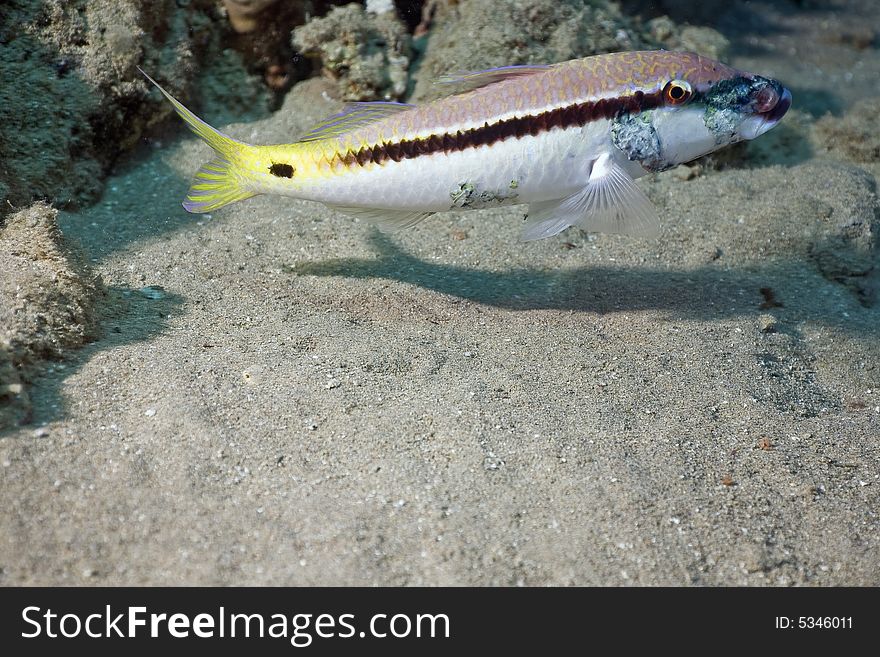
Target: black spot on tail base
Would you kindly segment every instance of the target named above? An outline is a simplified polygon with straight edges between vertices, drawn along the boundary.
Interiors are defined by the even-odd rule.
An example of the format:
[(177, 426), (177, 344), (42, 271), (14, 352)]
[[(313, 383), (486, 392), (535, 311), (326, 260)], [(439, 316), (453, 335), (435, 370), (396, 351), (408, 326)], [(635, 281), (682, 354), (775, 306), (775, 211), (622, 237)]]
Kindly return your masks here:
[(275, 163), (273, 162), (269, 168), (269, 172), (273, 175), (277, 177), (292, 178), (294, 174), (295, 170), (293, 166), (287, 163)]

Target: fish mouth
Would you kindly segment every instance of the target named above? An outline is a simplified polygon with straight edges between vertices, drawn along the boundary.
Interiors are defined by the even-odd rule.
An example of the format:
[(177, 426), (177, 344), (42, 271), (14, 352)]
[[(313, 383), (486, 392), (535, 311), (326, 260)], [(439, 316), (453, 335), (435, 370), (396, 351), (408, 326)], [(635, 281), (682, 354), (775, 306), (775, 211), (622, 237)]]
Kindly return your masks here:
[(759, 113), (766, 123), (771, 123), (770, 127), (772, 127), (786, 114), (790, 107), (792, 102), (792, 97), (790, 92), (787, 88), (783, 88), (783, 91), (779, 99), (773, 108), (765, 112)]
[(788, 89), (783, 88), (782, 92), (777, 103), (768, 111), (753, 114), (744, 120), (740, 126), (738, 132), (740, 138), (746, 140), (752, 140), (767, 132), (777, 125), (790, 108), (792, 100), (791, 94)]

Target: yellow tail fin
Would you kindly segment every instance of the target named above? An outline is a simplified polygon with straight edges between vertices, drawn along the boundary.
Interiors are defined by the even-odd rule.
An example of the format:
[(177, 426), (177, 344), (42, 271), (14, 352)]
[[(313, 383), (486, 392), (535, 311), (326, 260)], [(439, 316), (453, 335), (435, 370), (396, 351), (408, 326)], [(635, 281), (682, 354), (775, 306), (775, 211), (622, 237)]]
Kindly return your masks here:
[(247, 168), (243, 166), (244, 155), (254, 147), (226, 136), (199, 118), (167, 92), (154, 80), (138, 67), (139, 71), (171, 102), (178, 115), (186, 122), (189, 128), (212, 148), (216, 153), (215, 157), (198, 170), (182, 205), (188, 212), (195, 213), (209, 212), (231, 203), (251, 197), (259, 193), (249, 188), (248, 183)]

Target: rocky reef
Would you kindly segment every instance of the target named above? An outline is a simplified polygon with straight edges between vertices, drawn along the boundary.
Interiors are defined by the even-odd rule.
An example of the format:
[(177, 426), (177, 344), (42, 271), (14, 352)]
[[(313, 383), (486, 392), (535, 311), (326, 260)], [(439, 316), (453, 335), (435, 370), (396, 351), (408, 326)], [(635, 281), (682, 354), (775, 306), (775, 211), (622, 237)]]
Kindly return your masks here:
[(0, 313), (0, 430), (30, 421), (30, 404), (27, 386), (37, 366), (46, 359), (61, 359), (69, 349), (81, 346), (99, 334), (97, 306), (105, 291), (100, 277), (93, 273), (81, 251), (66, 241), (57, 225), (57, 210), (44, 203), (37, 203), (28, 208), (9, 214), (0, 228)]
[(352, 3), (341, 7), (335, 7), (324, 17), (315, 19), (295, 29), (292, 41), (300, 52), (318, 59), (323, 72), (338, 83), (341, 98), (350, 101), (382, 99), (389, 100), (400, 100), (407, 90), (410, 61), (410, 35), (391, 3), (367, 3), (366, 7)]
[(236, 52), (222, 49), (223, 29), (216, 3), (209, 0), (142, 2), (135, 0), (13, 0), (0, 6), (0, 65), (5, 82), (0, 87), (0, 214), (42, 198), (64, 207), (82, 207), (99, 199), (105, 177), (118, 157), (138, 145), (145, 132), (172, 113), (168, 105), (150, 91), (135, 67), (139, 65), (159, 77), (170, 90), (188, 100), (195, 94), (205, 102), (236, 115), (252, 115), (261, 102), (267, 107), (268, 94), (246, 73), (242, 59)]

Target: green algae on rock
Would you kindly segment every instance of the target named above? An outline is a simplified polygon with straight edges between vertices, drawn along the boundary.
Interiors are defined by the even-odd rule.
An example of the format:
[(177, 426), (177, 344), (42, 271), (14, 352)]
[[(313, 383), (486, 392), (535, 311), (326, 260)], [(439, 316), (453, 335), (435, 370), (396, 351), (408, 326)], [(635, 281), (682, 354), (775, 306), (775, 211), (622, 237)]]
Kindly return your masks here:
[[(214, 4), (205, 0), (194, 1), (184, 7), (172, 2), (142, 3), (135, 0), (19, 0), (0, 8), (0, 66), (5, 80), (16, 79), (16, 84), (0, 84), (0, 125), (4, 126), (0, 147), (0, 199), (19, 207), (38, 199), (52, 199), (57, 205), (77, 208), (96, 201), (102, 190), (104, 177), (118, 156), (136, 145), (147, 128), (168, 116), (170, 110), (156, 98), (144, 96), (147, 88), (135, 69), (137, 63), (162, 74), (162, 80), (178, 93), (192, 89), (200, 61), (210, 61), (215, 69), (234, 67), (236, 81), (246, 78), (243, 64), (222, 51), (220, 33), (215, 27)], [(216, 105), (225, 106), (241, 87), (224, 88)], [(198, 78), (201, 90), (213, 91), (203, 75)], [(258, 105), (255, 92), (241, 110)], [(9, 212), (11, 205), (1, 202), (0, 214)]]

